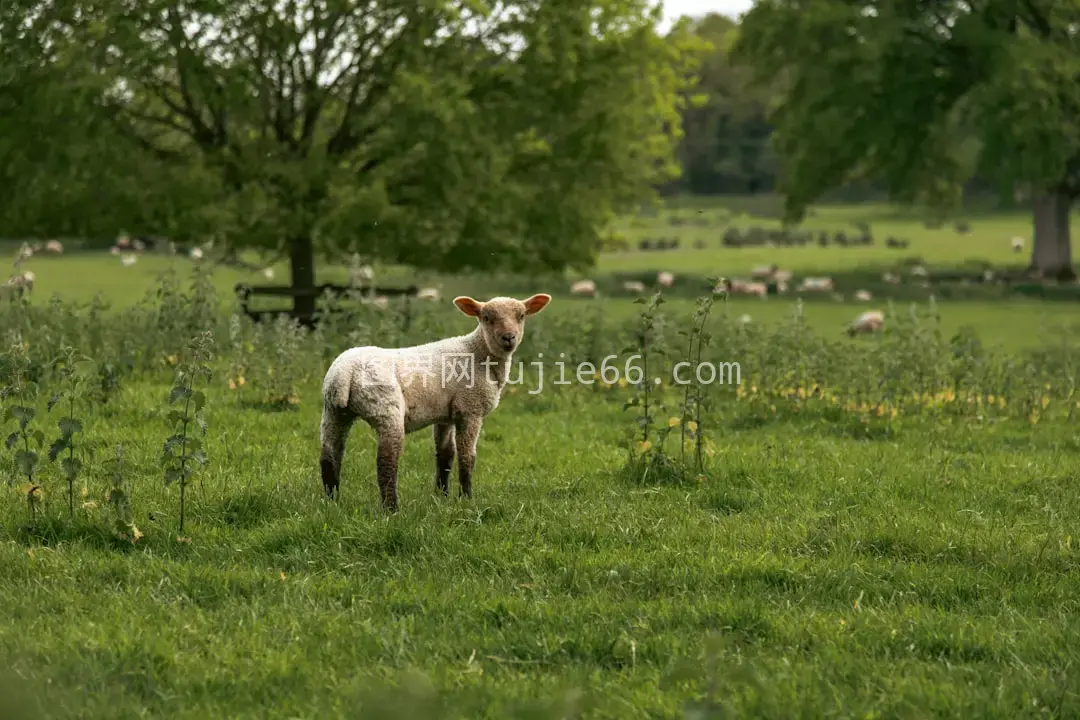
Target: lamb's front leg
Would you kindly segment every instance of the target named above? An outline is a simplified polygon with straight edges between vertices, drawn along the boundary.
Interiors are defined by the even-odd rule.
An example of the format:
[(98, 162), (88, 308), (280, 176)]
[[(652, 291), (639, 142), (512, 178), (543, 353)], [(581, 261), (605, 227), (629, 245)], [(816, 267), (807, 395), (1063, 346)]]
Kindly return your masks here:
[(377, 429), (378, 440), (377, 461), (377, 476), (382, 502), (385, 508), (391, 512), (396, 512), (398, 508), (397, 481), (399, 460), (402, 453), (404, 440), (404, 427), (399, 425), (383, 425)]
[(482, 415), (460, 417), (455, 423), (456, 444), (460, 489), (460, 495), (468, 498), (472, 498), (472, 478), (476, 457), (476, 446), (483, 420)]
[(449, 479), (455, 454), (455, 427), (451, 424), (434, 424), (433, 429), (435, 452), (436, 472), (435, 477), (437, 489), (444, 495), (448, 495), (449, 487)]

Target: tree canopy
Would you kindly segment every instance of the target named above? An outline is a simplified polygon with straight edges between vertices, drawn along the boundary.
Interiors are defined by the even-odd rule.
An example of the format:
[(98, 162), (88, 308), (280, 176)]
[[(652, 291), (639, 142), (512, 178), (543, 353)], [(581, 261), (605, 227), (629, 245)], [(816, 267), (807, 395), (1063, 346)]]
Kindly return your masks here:
[(882, 178), (893, 196), (942, 208), (956, 204), (962, 182), (978, 172), (994, 179), (1004, 192), (1028, 187), (1035, 196), (1036, 233), (1033, 265), (1044, 274), (1072, 275), (1068, 236), (1068, 208), (1080, 192), (1080, 3), (1043, 0), (921, 3), (884, 3), (843, 0), (759, 0), (743, 19), (734, 57), (752, 67), (756, 80), (777, 89), (777, 103), (769, 117), (775, 128), (773, 141), (785, 164), (780, 186), (786, 195), (788, 216), (795, 220), (823, 191), (862, 177)]
[[(510, 265), (558, 269), (591, 264), (600, 243), (599, 231), (612, 212), (645, 199), (654, 187), (679, 173), (673, 154), (681, 136), (681, 112), (706, 44), (680, 26), (666, 38), (657, 33), (658, 11), (642, 0), (530, 0), (486, 3), (472, 0), (11, 0), (0, 17), (5, 74), (0, 87), (17, 114), (0, 119), (0, 138), (21, 155), (4, 169), (42, 200), (21, 205), (0, 201), (6, 224), (48, 233), (116, 225), (182, 237), (213, 237), (229, 247), (279, 248), (290, 253), (295, 286), (313, 285), (313, 253), (355, 250), (372, 258), (441, 270), (482, 269)], [(94, 217), (93, 207), (117, 208), (106, 217)], [(31, 137), (44, 130), (54, 143)]]

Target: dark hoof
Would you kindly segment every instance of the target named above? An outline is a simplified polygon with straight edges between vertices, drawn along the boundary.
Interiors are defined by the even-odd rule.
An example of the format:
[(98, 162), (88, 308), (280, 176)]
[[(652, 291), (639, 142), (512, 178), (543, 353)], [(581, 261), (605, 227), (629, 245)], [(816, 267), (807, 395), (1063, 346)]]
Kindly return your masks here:
[(332, 499), (338, 496), (339, 482), (335, 466), (331, 460), (323, 458), (320, 463), (321, 467), (321, 473), (324, 486), (324, 490), (327, 496)]

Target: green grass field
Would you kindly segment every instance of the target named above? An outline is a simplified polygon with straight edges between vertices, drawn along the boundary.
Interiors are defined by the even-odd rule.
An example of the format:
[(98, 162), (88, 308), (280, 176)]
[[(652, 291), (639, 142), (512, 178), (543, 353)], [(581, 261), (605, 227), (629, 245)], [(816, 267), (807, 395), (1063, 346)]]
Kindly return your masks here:
[[(1080, 507), (1075, 385), (1080, 356), (1070, 335), (1045, 343), (1054, 326), (1073, 321), (1072, 304), (1030, 301), (940, 302), (942, 339), (933, 340), (926, 318), (878, 341), (844, 339), (841, 328), (862, 306), (852, 303), (806, 303), (806, 331), (791, 325), (793, 301), (770, 299), (714, 307), (710, 359), (743, 362), (743, 389), (717, 388), (701, 424), (716, 451), (686, 476), (638, 475), (627, 470), (636, 411), (622, 408), (632, 389), (547, 385), (541, 394), (514, 387), (483, 426), (472, 502), (434, 495), (431, 433), (409, 435), (401, 468), (401, 512), (389, 518), (378, 508), (372, 433), (359, 425), (349, 440), (340, 502), (325, 501), (318, 475), (319, 386), (326, 355), (348, 346), (344, 335), (253, 334), (232, 348), (222, 321), (214, 320), (219, 356), (206, 389), (207, 464), (193, 478), (183, 537), (177, 531), (178, 486), (165, 486), (160, 458), (168, 427), (171, 368), (158, 363), (200, 326), (198, 301), (118, 322), (62, 319), (63, 309), (0, 313), (3, 332), (20, 331), (33, 358), (72, 342), (102, 362), (147, 349), (107, 402), (82, 402), (83, 444), (97, 448), (77, 480), (76, 519), (70, 520), (59, 466), (41, 459), (34, 515), (28, 509), (26, 480), (4, 450), (10, 480), (0, 510), (0, 688), (0, 717), (175, 718), (571, 718), (1000, 718), (1080, 716)], [(31, 261), (38, 307), (53, 293), (86, 302), (100, 289), (121, 308), (137, 302), (169, 261), (149, 257), (126, 269), (115, 258), (74, 256)], [(615, 329), (588, 329), (598, 309), (613, 323), (628, 321), (642, 308), (626, 299), (574, 300), (559, 296), (525, 337), (527, 352), (600, 343), (599, 353), (626, 355)], [(947, 235), (911, 230), (912, 252), (942, 265), (980, 255), (1008, 263), (1008, 240), (1023, 224), (1015, 217), (951, 246)], [(112, 447), (122, 443), (137, 542), (116, 539), (104, 520)], [(671, 254), (671, 267), (705, 273), (722, 263), (740, 272), (763, 260), (754, 252), (717, 249)], [(892, 257), (873, 249), (785, 255), (786, 265), (830, 269)], [(467, 332), (472, 325), (448, 306), (427, 309), (415, 333)], [(34, 421), (51, 443), (65, 405), (45, 406), (58, 381), (45, 374)], [(266, 387), (292, 384), (300, 404), (274, 411), (256, 403)], [(601, 272), (655, 268), (643, 252), (603, 258)], [(692, 302), (677, 299), (662, 306), (670, 331), (689, 327)], [(994, 356), (948, 344), (962, 326), (972, 326)], [(680, 391), (664, 385), (655, 423), (679, 416)], [(378, 341), (388, 331), (363, 315), (348, 325)], [(212, 282), (225, 297), (244, 275), (221, 269)], [(753, 314), (752, 329), (735, 332), (731, 319)], [(461, 280), (458, 289), (485, 296), (479, 280)], [(662, 447), (679, 459), (677, 430)], [(821, 386), (820, 400), (791, 400)]]

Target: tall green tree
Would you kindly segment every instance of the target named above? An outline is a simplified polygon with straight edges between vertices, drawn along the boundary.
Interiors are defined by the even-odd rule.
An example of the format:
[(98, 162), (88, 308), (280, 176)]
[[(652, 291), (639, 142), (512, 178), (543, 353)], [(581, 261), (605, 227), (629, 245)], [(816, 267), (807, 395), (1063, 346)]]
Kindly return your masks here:
[[(679, 109), (700, 54), (693, 36), (662, 38), (657, 34), (658, 12), (643, 0), (531, 0), (487, 3), (467, 0), (44, 0), (30, 5), (49, 8), (56, 35), (97, 81), (94, 120), (107, 122), (108, 132), (95, 137), (120, 138), (137, 166), (157, 169), (160, 178), (141, 187), (145, 212), (174, 236), (213, 237), (226, 247), (278, 249), (289, 257), (294, 288), (313, 288), (315, 256), (353, 249), (373, 258), (445, 271), (511, 266), (555, 269), (588, 265), (595, 259), (602, 227), (616, 208), (645, 199), (653, 186), (679, 172), (673, 153), (681, 133)], [(54, 58), (39, 48), (38, 64), (56, 71)], [(312, 312), (314, 298), (296, 300), (297, 311)]]
[(771, 118), (775, 126), (774, 142), (784, 161), (783, 188), (790, 218), (800, 218), (806, 206), (826, 190), (859, 178), (882, 178), (894, 197), (946, 209), (959, 202), (962, 183), (977, 173), (992, 180), (1006, 193), (1025, 187), (1032, 195), (1035, 236), (1030, 269), (1046, 277), (1073, 278), (1068, 212), (1080, 192), (1080, 4), (1074, 0), (1001, 0), (885, 3), (866, 0), (759, 0), (744, 18), (734, 56), (754, 69), (756, 80), (777, 88), (781, 96)]
[(738, 36), (738, 23), (731, 18), (715, 12), (688, 21), (687, 30), (709, 44), (709, 52), (705, 55), (698, 73), (700, 79), (696, 90), (704, 101), (687, 107), (683, 111), (683, 139), (678, 150), (683, 173), (678, 182), (679, 188), (696, 194), (740, 194), (771, 190), (775, 183), (778, 167), (768, 141), (771, 129), (766, 116), (771, 97), (768, 89), (752, 86), (747, 69), (731, 62), (730, 51)]

